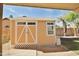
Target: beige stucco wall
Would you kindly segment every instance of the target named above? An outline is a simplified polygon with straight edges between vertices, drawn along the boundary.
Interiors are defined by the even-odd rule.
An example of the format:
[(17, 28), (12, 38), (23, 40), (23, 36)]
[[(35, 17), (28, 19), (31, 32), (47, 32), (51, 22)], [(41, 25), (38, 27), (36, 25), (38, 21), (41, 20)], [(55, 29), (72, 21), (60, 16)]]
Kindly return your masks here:
[[(52, 36), (49, 36), (47, 35), (47, 31), (46, 31), (46, 21), (44, 20), (43, 22), (42, 20), (35, 20), (35, 22), (37, 22), (37, 44), (39, 44), (39, 45), (55, 45), (56, 43), (55, 41), (57, 40), (55, 39), (55, 35)], [(12, 20), (12, 22), (11, 22), (11, 36), (12, 38), (11, 38), (11, 41), (13, 45), (15, 45), (15, 32), (17, 32), (15, 31), (15, 23), (16, 21)], [(23, 21), (27, 22), (28, 20), (23, 20)], [(30, 27), (31, 28), (31, 30), (35, 30), (33, 28)], [(22, 20), (19, 20), (19, 23), (20, 21), (22, 22)], [(29, 21), (34, 21), (34, 20), (29, 20)], [(24, 37), (22, 38), (22, 41)], [(33, 32), (34, 33), (34, 31)], [(18, 20), (17, 20), (18, 21)], [(36, 32), (36, 31), (35, 32)], [(31, 38), (30, 39), (31, 39)], [(23, 43), (23, 42), (22, 43)]]

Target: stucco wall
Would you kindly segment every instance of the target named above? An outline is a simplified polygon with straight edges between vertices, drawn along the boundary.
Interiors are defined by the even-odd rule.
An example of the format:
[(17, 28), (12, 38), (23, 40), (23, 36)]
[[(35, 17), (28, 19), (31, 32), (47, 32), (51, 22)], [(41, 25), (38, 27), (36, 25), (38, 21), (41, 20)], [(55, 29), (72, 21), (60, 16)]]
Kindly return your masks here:
[(56, 42), (55, 35), (49, 36), (51, 35), (47, 35), (46, 26), (46, 21), (39, 21), (38, 24), (38, 44), (45, 45), (43, 44), (51, 45), (55, 45)]
[[(37, 21), (37, 44), (42, 45), (55, 45), (56, 44), (55, 41), (56, 43), (55, 35), (51, 36), (47, 35), (46, 26), (46, 21)], [(12, 21), (11, 30), (12, 28), (11, 33), (12, 31), (11, 35), (12, 39), (11, 37), (12, 43), (13, 44), (15, 44), (15, 25), (14, 25), (16, 21)]]

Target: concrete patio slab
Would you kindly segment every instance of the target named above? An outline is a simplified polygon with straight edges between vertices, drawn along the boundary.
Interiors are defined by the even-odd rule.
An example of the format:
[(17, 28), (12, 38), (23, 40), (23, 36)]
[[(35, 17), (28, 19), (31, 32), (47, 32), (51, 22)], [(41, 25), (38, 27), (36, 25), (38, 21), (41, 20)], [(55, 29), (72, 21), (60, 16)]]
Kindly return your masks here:
[(36, 56), (36, 51), (34, 50), (29, 50), (17, 49), (11, 49), (9, 50), (4, 50), (3, 55), (4, 56)]
[(5, 56), (78, 56), (75, 52), (71, 51), (58, 52), (49, 52), (45, 53), (41, 51), (32, 50), (28, 49), (14, 49), (10, 47), (10, 43), (5, 43), (7, 44), (3, 44), (3, 50), (2, 48), (3, 52), (2, 55)]
[(44, 53), (40, 51), (37, 52), (39, 56), (77, 56), (77, 54), (72, 51), (60, 52), (54, 52), (48, 53)]

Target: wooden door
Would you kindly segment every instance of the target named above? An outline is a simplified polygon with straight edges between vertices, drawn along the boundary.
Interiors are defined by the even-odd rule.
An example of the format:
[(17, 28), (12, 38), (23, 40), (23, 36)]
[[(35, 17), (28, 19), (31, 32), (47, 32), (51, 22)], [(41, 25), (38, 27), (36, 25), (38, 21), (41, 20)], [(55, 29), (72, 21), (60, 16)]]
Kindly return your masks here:
[(28, 41), (27, 39), (28, 44), (36, 44), (37, 40), (37, 29), (36, 24), (37, 26), (36, 22), (27, 22), (27, 37)]
[(16, 27), (16, 44), (22, 44), (26, 43), (26, 22), (17, 22)]

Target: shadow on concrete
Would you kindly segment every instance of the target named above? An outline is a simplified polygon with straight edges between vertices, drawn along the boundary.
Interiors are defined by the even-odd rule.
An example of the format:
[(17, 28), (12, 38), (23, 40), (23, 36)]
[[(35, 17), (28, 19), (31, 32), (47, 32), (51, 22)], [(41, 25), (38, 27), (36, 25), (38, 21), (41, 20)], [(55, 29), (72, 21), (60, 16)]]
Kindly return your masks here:
[(73, 50), (71, 51), (75, 50), (79, 50), (79, 39), (77, 38), (71, 38), (67, 39), (65, 38), (61, 38), (61, 41), (62, 45), (63, 45), (70, 50)]

